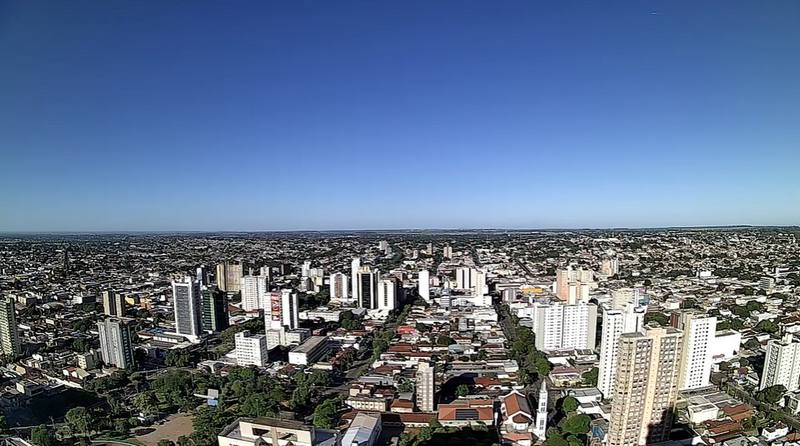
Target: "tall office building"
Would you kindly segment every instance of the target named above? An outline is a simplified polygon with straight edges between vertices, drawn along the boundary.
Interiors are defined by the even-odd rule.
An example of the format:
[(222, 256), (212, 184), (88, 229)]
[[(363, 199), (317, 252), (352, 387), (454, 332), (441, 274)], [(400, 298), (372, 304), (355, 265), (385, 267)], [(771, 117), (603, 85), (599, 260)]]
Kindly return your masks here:
[(329, 280), (330, 291), (330, 295), (331, 299), (336, 299), (340, 300), (348, 298), (348, 277), (344, 273), (338, 272), (337, 273), (331, 274)]
[(377, 304), (377, 308), (381, 310), (391, 311), (397, 308), (399, 289), (398, 280), (393, 277), (388, 277), (380, 280), (378, 284)]
[(619, 342), (619, 356), (615, 381), (608, 440), (610, 446), (637, 446), (662, 442), (667, 440), (672, 427), (674, 409), (678, 391), (682, 344), (682, 332), (673, 328), (648, 328), (644, 332), (621, 334)]
[(647, 307), (638, 307), (630, 303), (624, 310), (612, 310), (604, 309), (601, 333), (600, 360), (598, 366), (598, 388), (606, 399), (612, 398), (614, 391), (614, 385), (617, 367), (618, 355), (618, 342), (622, 334), (639, 332), (642, 328)]
[(111, 316), (116, 316), (121, 317), (125, 316), (125, 311), (126, 303), (123, 295), (112, 290), (106, 290), (101, 293), (104, 311), (104, 314)]
[(759, 389), (764, 389), (776, 385), (783, 385), (790, 392), (800, 390), (800, 342), (794, 339), (792, 334), (787, 334), (780, 340), (771, 340), (767, 343), (764, 367)]
[(418, 362), (418, 369), (416, 373), (416, 400), (418, 409), (423, 412), (433, 412), (435, 409), (435, 367), (433, 363), (422, 361)]
[(597, 306), (592, 304), (565, 305), (559, 302), (554, 302), (549, 304), (539, 303), (535, 304), (533, 314), (533, 330), (535, 334), (535, 342), (538, 349), (544, 351), (552, 351), (568, 349), (594, 349), (596, 341)]
[(21, 353), (21, 346), (16, 319), (15, 306), (15, 300), (10, 297), (0, 297), (0, 354), (6, 358), (13, 358), (17, 356)]
[(268, 293), (269, 299), (269, 311), (265, 312), (265, 326), (267, 330), (292, 330), (298, 328), (299, 322), (299, 297), (289, 289), (285, 289), (280, 292), (274, 292)]
[(126, 321), (118, 318), (109, 318), (105, 320), (97, 323), (97, 325), (100, 341), (100, 348), (103, 360), (106, 365), (127, 369), (133, 368), (134, 364), (134, 358), (129, 325)]
[(714, 342), (716, 331), (716, 318), (689, 312), (681, 314), (679, 329), (683, 330), (682, 364), (679, 385), (680, 390), (696, 389), (709, 386), (712, 365), (713, 361), (711, 343)]
[(358, 274), (361, 268), (360, 258), (354, 258), (351, 263), (351, 278), (352, 282), (351, 291), (352, 297), (357, 300), (358, 300), (360, 296), (359, 287), (359, 281)]
[(193, 341), (198, 339), (201, 333), (201, 294), (199, 282), (187, 275), (182, 281), (172, 281), (173, 295), (173, 303), (175, 319), (175, 327), (176, 333), (183, 335)]
[(207, 287), (202, 290), (202, 299), (201, 303), (202, 309), (202, 330), (209, 332), (219, 332), (225, 330), (229, 325), (228, 298), (226, 293), (215, 287)]
[(231, 292), (233, 293), (241, 291), (241, 280), (243, 276), (243, 265), (240, 263), (226, 262), (219, 263), (216, 268), (216, 279), (218, 288), (226, 292)]
[(425, 300), (426, 302), (430, 302), (430, 278), (428, 270), (420, 270), (418, 277), (418, 292), (421, 298)]
[(247, 312), (260, 310), (266, 308), (268, 300), (269, 284), (266, 276), (258, 276), (248, 275), (241, 278), (241, 295), (242, 309)]
[(546, 385), (546, 379), (542, 380), (540, 389), (534, 428), (533, 429), (533, 433), (540, 441), (544, 441), (546, 438), (547, 421), (548, 415), (547, 409), (548, 405), (548, 393)]
[(380, 273), (377, 269), (373, 271), (370, 267), (366, 266), (361, 268), (357, 274), (358, 282), (358, 305), (360, 308), (373, 309), (377, 308), (377, 301), (378, 283), (380, 279)]
[(267, 336), (259, 334), (253, 335), (247, 330), (235, 334), (235, 354), (238, 366), (250, 366), (265, 367), (268, 363), (268, 359)]

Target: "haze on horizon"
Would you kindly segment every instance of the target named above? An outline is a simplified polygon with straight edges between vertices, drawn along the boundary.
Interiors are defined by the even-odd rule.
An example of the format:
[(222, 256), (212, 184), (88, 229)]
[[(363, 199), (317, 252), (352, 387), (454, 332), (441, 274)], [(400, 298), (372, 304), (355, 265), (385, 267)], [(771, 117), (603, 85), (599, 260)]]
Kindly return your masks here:
[(235, 8), (216, 2), (0, 2), (0, 126), (0, 231), (234, 231), (441, 228), (585, 228), (800, 224), (800, 2), (696, 1), (568, 2), (310, 2), (238, 2)]

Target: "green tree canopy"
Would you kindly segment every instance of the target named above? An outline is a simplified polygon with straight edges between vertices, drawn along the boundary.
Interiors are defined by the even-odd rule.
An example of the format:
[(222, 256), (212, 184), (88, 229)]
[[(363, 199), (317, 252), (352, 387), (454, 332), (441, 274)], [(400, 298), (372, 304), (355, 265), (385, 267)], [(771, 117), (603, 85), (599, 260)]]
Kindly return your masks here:
[(577, 435), (583, 435), (589, 432), (590, 425), (591, 419), (588, 415), (581, 414), (579, 415), (574, 415), (567, 418), (562, 422), (561, 426), (561, 430), (566, 433)]
[(31, 434), (31, 441), (34, 445), (39, 446), (54, 446), (56, 443), (56, 439), (54, 433), (49, 429), (47, 425), (41, 424), (32, 429)]

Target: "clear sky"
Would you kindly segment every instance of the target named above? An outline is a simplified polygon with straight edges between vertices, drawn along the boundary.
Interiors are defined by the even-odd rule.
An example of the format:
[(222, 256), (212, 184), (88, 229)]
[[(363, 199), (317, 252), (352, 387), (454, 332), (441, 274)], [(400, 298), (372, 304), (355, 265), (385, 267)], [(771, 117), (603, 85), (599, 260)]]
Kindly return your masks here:
[(0, 1), (0, 231), (379, 229), (384, 228), (526, 228), (754, 224), (800, 224), (800, 4), (797, 0), (743, 1), (367, 1), (53, 1)]

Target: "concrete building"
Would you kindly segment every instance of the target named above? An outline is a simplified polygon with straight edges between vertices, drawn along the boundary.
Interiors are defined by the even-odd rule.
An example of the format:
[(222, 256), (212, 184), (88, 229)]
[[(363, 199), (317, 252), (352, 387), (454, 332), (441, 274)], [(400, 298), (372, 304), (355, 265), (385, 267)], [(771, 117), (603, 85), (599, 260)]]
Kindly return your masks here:
[(800, 342), (794, 339), (792, 334), (787, 334), (780, 340), (771, 340), (767, 343), (764, 367), (760, 384), (759, 389), (764, 389), (776, 385), (783, 385), (789, 393), (800, 390)]
[(424, 300), (429, 303), (430, 301), (430, 276), (428, 270), (420, 270), (418, 276), (418, 293), (420, 297)]
[(126, 303), (123, 295), (112, 290), (106, 290), (101, 293), (102, 295), (103, 310), (105, 315), (111, 316), (124, 317), (125, 315)]
[(675, 403), (677, 398), (679, 380), (682, 344), (682, 332), (673, 328), (647, 328), (643, 332), (621, 334), (619, 342), (619, 353), (608, 437), (609, 446), (636, 446), (657, 443), (667, 440), (672, 427)]
[(341, 446), (373, 446), (379, 438), (382, 429), (381, 414), (370, 414), (359, 412), (352, 421), (342, 437)]
[(226, 261), (217, 265), (216, 270), (216, 279), (218, 288), (226, 292), (233, 293), (241, 291), (241, 279), (243, 275), (243, 265), (240, 263), (235, 263)]
[(540, 441), (544, 441), (546, 438), (546, 434), (548, 414), (547, 410), (548, 404), (548, 393), (546, 385), (546, 379), (542, 381), (540, 389), (535, 422), (533, 432)]
[(380, 280), (378, 284), (377, 303), (377, 308), (381, 310), (391, 311), (397, 308), (400, 288), (397, 279), (393, 277), (388, 277)]
[(640, 294), (640, 290), (636, 288), (619, 288), (611, 291), (611, 308), (615, 310), (624, 310), (630, 303), (637, 307), (640, 303), (641, 296)]
[(247, 330), (235, 334), (235, 352), (237, 364), (241, 366), (248, 366), (253, 365), (259, 367), (265, 367), (268, 363), (268, 352), (266, 335), (253, 335)]
[(338, 273), (331, 274), (329, 279), (330, 293), (330, 298), (340, 300), (348, 298), (348, 276), (340, 272), (336, 272)]
[(361, 267), (356, 276), (358, 280), (358, 308), (373, 309), (378, 308), (377, 301), (378, 283), (380, 280), (380, 273), (377, 269), (373, 271), (370, 267), (367, 266)]
[(21, 346), (18, 329), (15, 310), (15, 302), (13, 298), (9, 297), (0, 297), (0, 354), (6, 358), (14, 358), (21, 353)]
[(638, 307), (629, 303), (624, 310), (610, 310), (604, 309), (601, 333), (601, 340), (598, 370), (598, 388), (606, 399), (610, 399), (614, 393), (614, 386), (618, 356), (618, 342), (621, 335), (625, 333), (634, 333), (642, 330), (646, 307)]
[(229, 324), (228, 299), (227, 293), (213, 286), (202, 289), (202, 298), (201, 302), (202, 312), (202, 329), (207, 332), (220, 332), (228, 328)]
[(593, 278), (593, 271), (581, 268), (575, 269), (570, 265), (565, 269), (556, 270), (556, 281), (554, 287), (554, 292), (561, 301), (571, 305), (580, 302), (588, 302), (589, 296), (589, 292), (595, 285)]
[(549, 304), (539, 303), (535, 304), (533, 312), (533, 330), (536, 335), (535, 339), (536, 347), (543, 351), (552, 351), (568, 349), (594, 349), (596, 341), (597, 306), (593, 304), (587, 304), (565, 305), (559, 302)]
[(696, 389), (709, 386), (712, 363), (712, 344), (715, 340), (716, 328), (716, 317), (709, 317), (691, 312), (687, 312), (681, 315), (679, 327), (683, 332), (682, 362), (679, 386), (680, 390)]
[(265, 325), (266, 329), (278, 330), (285, 329), (290, 330), (298, 328), (299, 322), (299, 299), (297, 293), (293, 293), (291, 289), (285, 289), (280, 292), (272, 292), (268, 294), (269, 303), (267, 311), (265, 311)]
[(360, 296), (358, 272), (362, 269), (361, 268), (360, 258), (354, 258), (351, 263), (351, 282), (352, 280), (351, 292), (352, 298), (358, 300)]
[(433, 363), (419, 361), (416, 376), (416, 400), (418, 409), (423, 412), (434, 412), (435, 408), (435, 367)]
[(267, 276), (258, 276), (246, 275), (241, 278), (241, 301), (243, 310), (248, 312), (266, 308), (268, 301), (269, 285)]
[(312, 336), (300, 345), (296, 347), (289, 352), (289, 363), (299, 365), (309, 365), (316, 362), (328, 354), (328, 338), (325, 336)]
[(255, 419), (241, 418), (227, 426), (217, 437), (219, 446), (334, 446), (336, 442), (336, 434), (329, 431), (317, 430), (312, 426), (296, 421), (271, 418), (259, 418)]
[(172, 281), (173, 297), (173, 306), (175, 321), (175, 330), (177, 334), (183, 335), (192, 341), (198, 340), (201, 334), (201, 298), (200, 283), (187, 275), (182, 281)]
[(97, 327), (100, 340), (100, 349), (103, 361), (106, 365), (126, 369), (134, 368), (134, 358), (129, 325), (126, 321), (118, 318), (109, 318), (105, 320), (97, 323)]

